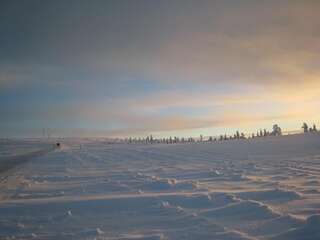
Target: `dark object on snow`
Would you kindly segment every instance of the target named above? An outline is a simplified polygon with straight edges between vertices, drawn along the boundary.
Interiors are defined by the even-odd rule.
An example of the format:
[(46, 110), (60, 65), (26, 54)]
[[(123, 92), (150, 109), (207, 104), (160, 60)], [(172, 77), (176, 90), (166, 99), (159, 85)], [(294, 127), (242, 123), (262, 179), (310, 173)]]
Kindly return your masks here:
[(56, 147), (60, 147), (61, 145), (58, 141), (56, 144)]

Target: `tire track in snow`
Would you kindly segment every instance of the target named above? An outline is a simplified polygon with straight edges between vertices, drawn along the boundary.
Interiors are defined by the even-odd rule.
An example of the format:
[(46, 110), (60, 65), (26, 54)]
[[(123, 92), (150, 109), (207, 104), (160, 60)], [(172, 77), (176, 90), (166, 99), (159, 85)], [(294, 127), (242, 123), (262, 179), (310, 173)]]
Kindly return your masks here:
[(3, 158), (0, 158), (0, 174), (2, 174), (9, 171), (10, 170), (15, 168), (15, 167), (27, 162), (31, 160), (40, 156), (42, 156), (58, 148), (55, 146), (53, 146), (48, 148), (35, 151), (20, 155), (16, 156), (12, 156)]

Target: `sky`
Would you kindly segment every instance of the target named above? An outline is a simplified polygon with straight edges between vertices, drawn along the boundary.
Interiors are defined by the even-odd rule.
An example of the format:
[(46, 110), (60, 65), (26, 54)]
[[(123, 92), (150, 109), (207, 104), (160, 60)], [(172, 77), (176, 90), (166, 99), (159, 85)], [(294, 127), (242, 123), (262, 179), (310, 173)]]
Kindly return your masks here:
[(42, 137), (42, 128), (49, 128), (53, 136), (68, 137), (110, 137), (145, 136), (151, 134), (155, 136), (205, 136), (229, 133), (239, 130), (249, 133), (261, 128), (271, 129), (276, 122), (285, 130), (300, 129), (303, 122), (320, 124), (320, 54), (320, 1), (314, 0), (237, 0), (163, 0), (159, 1), (141, 0), (86, 0), (50, 1), (32, 0), (26, 1), (2, 0), (0, 7), (0, 137)]

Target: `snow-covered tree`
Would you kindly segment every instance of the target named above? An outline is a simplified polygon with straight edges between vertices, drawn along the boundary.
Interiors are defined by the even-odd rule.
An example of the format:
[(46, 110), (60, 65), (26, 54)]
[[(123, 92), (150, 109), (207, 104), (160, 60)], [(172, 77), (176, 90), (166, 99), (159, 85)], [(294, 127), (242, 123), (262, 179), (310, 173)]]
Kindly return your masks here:
[(278, 136), (282, 135), (282, 131), (280, 127), (276, 124), (274, 124), (273, 127), (272, 135), (277, 136)]
[(304, 122), (302, 126), (302, 128), (305, 134), (306, 133), (308, 132), (308, 127), (307, 123)]

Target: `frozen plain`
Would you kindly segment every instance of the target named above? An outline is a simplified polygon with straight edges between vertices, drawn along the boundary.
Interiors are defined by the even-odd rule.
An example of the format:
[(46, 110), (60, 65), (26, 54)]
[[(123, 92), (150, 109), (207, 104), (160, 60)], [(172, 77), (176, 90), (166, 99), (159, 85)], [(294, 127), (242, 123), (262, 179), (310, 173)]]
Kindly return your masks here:
[(63, 146), (59, 149), (51, 150), (52, 143), (45, 140), (0, 140), (0, 166), (7, 166), (8, 161), (26, 160), (13, 168), (6, 168), (0, 172), (0, 239), (202, 239), (216, 239), (227, 240), (248, 239), (293, 240), (297, 239), (312, 240), (320, 239), (320, 134), (306, 134), (289, 136), (211, 143), (178, 144), (172, 145), (160, 144), (148, 145), (108, 144), (102, 140), (88, 139), (76, 139), (62, 140)]

